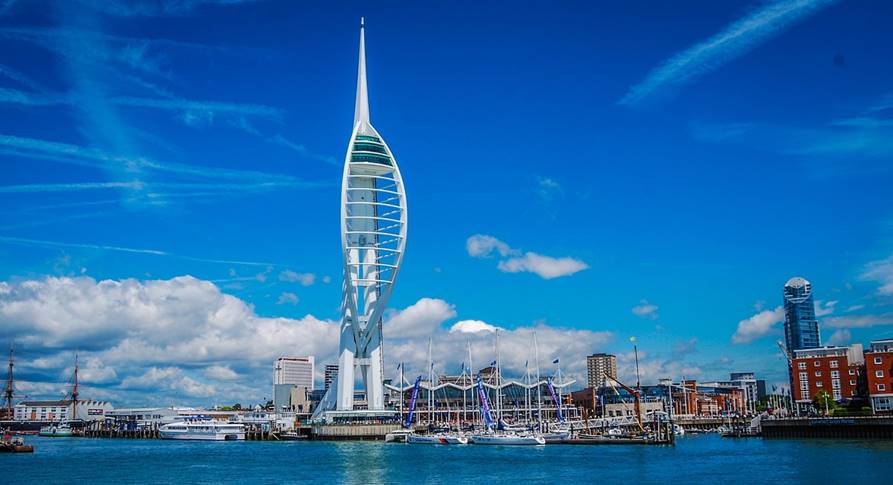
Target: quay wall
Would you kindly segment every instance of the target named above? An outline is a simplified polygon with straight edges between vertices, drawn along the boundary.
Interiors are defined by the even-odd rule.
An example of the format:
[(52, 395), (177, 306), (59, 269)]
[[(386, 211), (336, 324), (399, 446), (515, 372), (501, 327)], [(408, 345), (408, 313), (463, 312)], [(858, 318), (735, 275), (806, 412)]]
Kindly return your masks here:
[(350, 424), (352, 425), (323, 424), (313, 425), (311, 428), (311, 438), (319, 440), (384, 440), (386, 434), (393, 431), (400, 429), (402, 425), (395, 423), (388, 424)]
[(850, 439), (893, 439), (893, 417), (860, 416), (858, 417), (802, 418), (795, 418), (763, 420), (761, 424), (762, 437), (767, 438), (827, 438)]

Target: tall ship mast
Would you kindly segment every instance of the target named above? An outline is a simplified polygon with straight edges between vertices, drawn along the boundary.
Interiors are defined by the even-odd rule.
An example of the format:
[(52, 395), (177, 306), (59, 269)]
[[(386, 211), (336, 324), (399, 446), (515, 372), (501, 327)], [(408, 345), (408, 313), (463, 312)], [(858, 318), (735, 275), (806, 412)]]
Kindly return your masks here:
[(8, 369), (5, 389), (4, 394), (4, 417), (7, 419), (12, 419), (14, 415), (13, 403), (14, 391), (14, 343), (11, 343), (9, 352)]

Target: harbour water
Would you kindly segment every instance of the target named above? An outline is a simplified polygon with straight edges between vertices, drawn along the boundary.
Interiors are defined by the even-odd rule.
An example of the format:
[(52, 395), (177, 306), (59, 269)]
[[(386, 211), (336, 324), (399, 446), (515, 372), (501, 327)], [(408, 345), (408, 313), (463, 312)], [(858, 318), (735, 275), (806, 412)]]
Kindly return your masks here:
[(28, 438), (37, 447), (34, 454), (0, 454), (0, 467), (6, 484), (45, 483), (206, 483), (210, 484), (229, 483), (474, 483), (542, 480), (551, 483), (749, 483), (786, 482), (793, 483), (851, 483), (886, 482), (888, 475), (885, 464), (893, 462), (893, 442), (873, 441), (725, 439), (715, 435), (682, 436), (675, 446), (554, 446), (528, 447), (411, 445), (376, 442), (204, 442), (74, 438)]

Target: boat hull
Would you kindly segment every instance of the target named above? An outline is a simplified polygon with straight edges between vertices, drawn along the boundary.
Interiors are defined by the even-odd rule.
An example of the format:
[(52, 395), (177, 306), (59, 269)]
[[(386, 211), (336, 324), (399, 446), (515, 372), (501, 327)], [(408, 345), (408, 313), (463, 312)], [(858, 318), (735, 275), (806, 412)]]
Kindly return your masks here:
[(412, 444), (439, 444), (443, 445), (454, 444), (468, 444), (468, 440), (465, 436), (442, 435), (418, 435), (412, 434), (406, 436), (406, 442)]
[(493, 445), (516, 446), (529, 446), (546, 445), (546, 440), (541, 436), (509, 436), (487, 435), (473, 435), (471, 441), (476, 445)]
[(245, 432), (239, 432), (215, 433), (213, 434), (184, 432), (159, 432), (161, 439), (172, 440), (183, 440), (206, 441), (230, 441), (245, 440)]

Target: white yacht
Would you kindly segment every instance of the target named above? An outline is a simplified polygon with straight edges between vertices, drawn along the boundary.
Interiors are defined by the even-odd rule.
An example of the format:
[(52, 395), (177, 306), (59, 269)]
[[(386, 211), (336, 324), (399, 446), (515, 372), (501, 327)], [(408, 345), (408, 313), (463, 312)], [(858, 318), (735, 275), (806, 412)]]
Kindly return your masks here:
[(468, 439), (464, 435), (441, 433), (425, 435), (413, 434), (406, 434), (406, 442), (412, 444), (468, 444)]
[(208, 419), (206, 420), (187, 420), (171, 423), (164, 425), (159, 428), (159, 434), (162, 439), (189, 440), (203, 440), (216, 441), (245, 440), (245, 434), (244, 425), (236, 423), (224, 423)]
[(542, 436), (533, 434), (494, 433), (484, 433), (471, 436), (472, 443), (476, 445), (532, 445), (545, 445), (546, 441)]

